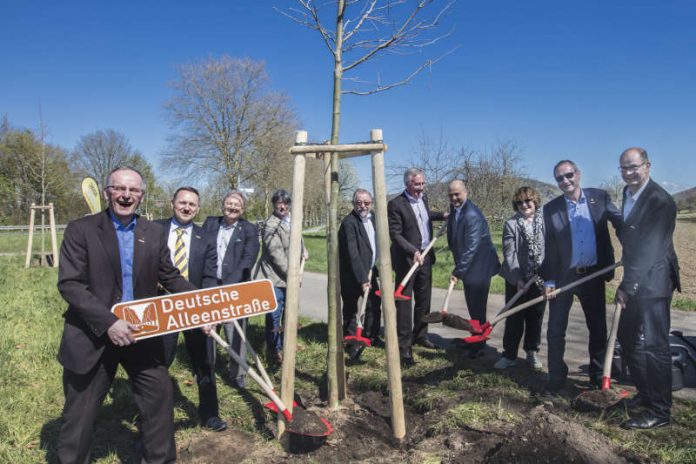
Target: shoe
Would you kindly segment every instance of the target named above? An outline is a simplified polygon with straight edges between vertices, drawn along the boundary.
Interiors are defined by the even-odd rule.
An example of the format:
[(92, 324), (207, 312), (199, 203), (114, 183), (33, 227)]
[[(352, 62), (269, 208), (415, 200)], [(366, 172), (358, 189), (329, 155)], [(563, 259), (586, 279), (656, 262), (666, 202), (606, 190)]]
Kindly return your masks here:
[(230, 379), (230, 384), (234, 387), (244, 389), (242, 388), (246, 388), (246, 380), (244, 376), (238, 376), (240, 377), (235, 377)]
[(537, 352), (533, 350), (529, 350), (531, 351), (527, 351), (526, 361), (527, 359), (527, 361), (533, 369), (537, 371), (541, 371), (543, 369), (543, 365), (539, 357)]
[(670, 417), (660, 417), (650, 412), (646, 411), (640, 415), (622, 422), (619, 426), (624, 429), (647, 430), (661, 427), (670, 424)]
[(496, 369), (504, 369), (515, 366), (517, 364), (516, 360), (514, 360), (501, 356), (497, 362), (492, 366)]
[(218, 416), (212, 416), (205, 421), (204, 426), (206, 428), (216, 432), (220, 432), (226, 430), (228, 426), (228, 424)]
[(416, 363), (413, 357), (411, 356), (402, 356), (400, 359), (400, 363), (402, 368), (409, 368), (415, 365)]
[(425, 348), (432, 349), (437, 349), (437, 346), (430, 341), (430, 340), (426, 338), (422, 338), (417, 340), (414, 344)]
[(349, 348), (347, 352), (350, 360), (353, 361), (359, 361), (365, 347), (360, 345), (354, 345)]
[(589, 377), (589, 381), (592, 386), (597, 389), (601, 389), (602, 387), (602, 379), (604, 377), (600, 374), (596, 375), (592, 374)]
[(378, 337), (375, 337), (371, 339), (371, 346), (377, 348), (385, 348), (385, 343), (382, 339)]
[(273, 352), (271, 351), (267, 351), (267, 359), (270, 365), (281, 365), (283, 361), (282, 351)]
[(545, 400), (555, 400), (559, 398), (560, 396), (560, 390), (556, 389), (549, 388), (547, 385), (542, 391), (538, 393), (539, 397)]

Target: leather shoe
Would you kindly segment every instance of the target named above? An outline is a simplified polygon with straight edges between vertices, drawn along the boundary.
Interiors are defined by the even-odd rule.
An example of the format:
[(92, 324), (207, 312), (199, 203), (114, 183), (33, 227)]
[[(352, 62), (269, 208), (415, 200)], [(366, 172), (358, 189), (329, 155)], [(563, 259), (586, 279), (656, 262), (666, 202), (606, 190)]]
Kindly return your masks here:
[(216, 416), (212, 416), (205, 421), (204, 427), (216, 432), (220, 432), (226, 430), (228, 426), (227, 422)]
[(430, 341), (430, 340), (426, 338), (422, 338), (417, 340), (416, 339), (415, 345), (430, 349), (437, 349), (437, 346)]
[(665, 426), (670, 424), (670, 417), (660, 417), (648, 411), (646, 411), (638, 416), (624, 421), (620, 424), (621, 428), (626, 429), (647, 430)]
[(409, 368), (415, 365), (416, 363), (413, 357), (411, 356), (401, 356), (400, 361), (401, 367), (405, 368)]

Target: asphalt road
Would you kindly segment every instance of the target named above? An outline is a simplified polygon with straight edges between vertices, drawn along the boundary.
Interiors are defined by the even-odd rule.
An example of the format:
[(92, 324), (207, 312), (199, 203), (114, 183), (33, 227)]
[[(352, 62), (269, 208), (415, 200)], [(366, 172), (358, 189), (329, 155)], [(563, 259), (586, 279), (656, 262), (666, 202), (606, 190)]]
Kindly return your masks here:
[[(579, 380), (587, 380), (587, 370), (588, 356), (587, 352), (588, 334), (582, 310), (576, 302), (571, 310), (566, 338), (565, 360), (569, 367), (569, 377)], [(327, 278), (325, 274), (305, 272), (301, 289), (300, 314), (321, 321), (327, 321), (327, 298), (326, 294)], [(430, 339), (433, 343), (441, 347), (446, 347), (456, 340), (471, 334), (444, 326), (440, 324), (432, 324), (429, 329)], [(677, 310), (673, 310), (671, 316), (672, 330), (681, 330), (686, 334), (693, 335), (696, 331), (696, 313)], [(492, 332), (486, 354), (479, 362), (494, 364), (502, 352), (502, 338), (504, 330), (504, 322), (500, 322)], [(449, 312), (468, 318), (465, 306), (463, 290), (460, 283), (450, 299)], [(504, 295), (489, 295), (487, 314), (490, 320), (504, 305)], [(446, 289), (433, 288), (431, 310), (435, 311), (440, 309), (445, 297)], [(547, 353), (545, 336), (548, 317), (548, 307), (544, 318), (540, 356), (545, 367)], [(696, 399), (696, 388), (686, 388), (676, 393), (676, 396)], [(614, 306), (607, 306), (607, 326), (610, 330)], [(523, 350), (520, 348), (518, 363), (525, 363)]]

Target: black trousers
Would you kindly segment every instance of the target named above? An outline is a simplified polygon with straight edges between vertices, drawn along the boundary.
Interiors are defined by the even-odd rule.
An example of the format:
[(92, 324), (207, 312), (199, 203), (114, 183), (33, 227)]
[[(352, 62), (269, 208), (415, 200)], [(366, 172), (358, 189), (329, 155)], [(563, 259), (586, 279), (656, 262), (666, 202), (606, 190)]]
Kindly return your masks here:
[[(166, 367), (163, 363), (163, 347), (160, 339), (143, 340), (128, 347), (118, 348), (109, 344), (97, 365), (86, 374), (79, 374), (63, 369), (63, 385), (65, 397), (65, 404), (63, 412), (63, 422), (59, 434), (57, 448), (58, 459), (62, 463), (90, 463), (92, 434), (98, 412), (114, 378), (118, 365), (121, 364), (127, 372), (135, 402), (140, 412), (139, 423), (142, 435), (143, 451), (142, 463), (163, 463), (176, 462), (173, 415), (173, 389)], [(157, 350), (159, 355), (153, 354), (152, 350)]]
[[(505, 321), (505, 327), (503, 339), (503, 346), (504, 350), (502, 355), (508, 359), (516, 360), (520, 342), (524, 333), (524, 340), (523, 347), (524, 351), (539, 351), (543, 318), (546, 306), (546, 302), (542, 301), (537, 304), (532, 306), (509, 317)], [(542, 291), (534, 284), (529, 290), (518, 299), (516, 305), (522, 304), (540, 296)], [(517, 292), (517, 287), (506, 281), (505, 286), (505, 297), (506, 302), (510, 301)]]
[[(402, 355), (406, 355), (414, 342), (427, 337), (428, 324), (422, 322), (422, 318), (430, 312), (432, 281), (432, 254), (427, 254), (424, 265), (418, 268), (404, 289), (403, 294), (412, 297), (409, 301), (396, 301), (397, 331), (400, 351)], [(409, 268), (396, 269), (395, 281), (397, 286), (407, 273)]]
[(669, 418), (671, 413), (672, 397), (672, 363), (669, 345), (670, 313), (671, 298), (653, 298), (643, 299), (639, 297), (629, 299), (627, 306), (622, 312), (619, 326), (618, 337), (631, 377), (637, 388), (638, 393), (645, 403), (648, 410), (661, 418)]
[[(607, 339), (605, 282), (601, 276), (561, 294), (549, 301), (549, 315), (547, 335), (548, 353), (549, 385), (555, 389), (562, 387), (568, 372), (567, 364), (563, 360), (565, 349), (565, 339), (568, 322), (568, 318), (574, 296), (578, 297), (582, 308), (589, 333), (588, 351), (589, 355), (589, 374), (591, 378), (601, 376), (604, 355)], [(583, 277), (570, 270), (556, 285), (561, 287)], [(588, 268), (587, 273), (595, 272), (596, 267)]]
[[(379, 336), (381, 327), (381, 299), (374, 293), (379, 289), (375, 271), (370, 282), (372, 286), (368, 295), (367, 305), (365, 311), (363, 326), (363, 336), (370, 338), (374, 338)], [(362, 291), (359, 289), (354, 289), (346, 288), (342, 286), (341, 289), (343, 322), (343, 335), (354, 335), (357, 325), (357, 315), (359, 307), (359, 302), (362, 296)]]
[[(192, 370), (197, 383), (199, 400), (198, 413), (201, 423), (205, 423), (210, 418), (219, 415), (218, 406), (218, 400), (214, 370), (215, 360), (211, 353), (214, 349), (214, 341), (199, 328), (183, 331), (186, 350), (190, 358)], [(165, 348), (166, 364), (169, 368), (175, 359), (179, 333), (162, 335)]]

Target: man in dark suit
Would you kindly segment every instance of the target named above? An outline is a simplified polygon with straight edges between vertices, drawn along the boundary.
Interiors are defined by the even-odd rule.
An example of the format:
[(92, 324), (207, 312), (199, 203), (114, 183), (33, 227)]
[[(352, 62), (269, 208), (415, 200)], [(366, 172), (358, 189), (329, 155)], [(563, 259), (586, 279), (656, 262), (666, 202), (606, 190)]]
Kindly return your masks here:
[[(241, 217), (245, 210), (245, 198), (240, 191), (230, 191), (224, 198), (222, 208), (223, 216), (207, 217), (203, 226), (204, 230), (216, 241), (216, 276), (218, 285), (225, 285), (245, 282), (251, 280), (251, 272), (258, 256), (260, 247), (258, 230), (256, 226)], [(233, 350), (238, 353), (241, 359), (245, 359), (246, 353), (246, 345), (235, 331), (234, 323), (225, 323), (225, 332), (227, 340)], [(230, 359), (228, 364), (229, 368), (229, 378), (234, 385), (241, 388), (246, 386), (245, 373), (246, 369)], [(246, 333), (247, 320), (236, 321)]]
[[(608, 222), (612, 223), (616, 231), (620, 231), (622, 223), (621, 214), (605, 191), (591, 188), (584, 189), (580, 188), (581, 172), (575, 163), (569, 160), (561, 160), (554, 168), (554, 177), (563, 194), (544, 205), (545, 257), (541, 270), (548, 296), (557, 286), (562, 287), (591, 273), (615, 263), (614, 253), (608, 229)], [(574, 295), (579, 298), (589, 332), (589, 380), (598, 387), (601, 383), (602, 366), (607, 337), (606, 318), (605, 283), (613, 278), (614, 272), (607, 272), (604, 276), (592, 280), (550, 299), (547, 337), (548, 341), (548, 361), (549, 377), (544, 394), (555, 396), (563, 386), (569, 369), (563, 359), (568, 318)]]
[(620, 158), (620, 170), (625, 183), (623, 208), (624, 226), (621, 236), (623, 255), (624, 275), (616, 294), (616, 301), (622, 308), (618, 336), (629, 371), (638, 391), (637, 396), (623, 402), (631, 410), (641, 407), (646, 408), (643, 412), (623, 422), (621, 426), (628, 429), (651, 429), (669, 424), (671, 412), (672, 364), (669, 343), (670, 317), (670, 307), (673, 291), (680, 288), (678, 260), (673, 245), (673, 233), (675, 228), (676, 208), (675, 202), (666, 191), (650, 178), (650, 162), (646, 151), (638, 146), (624, 150)]
[[(370, 289), (364, 319), (364, 337), (371, 339), (371, 346), (382, 347), (384, 342), (379, 338), (381, 317), (380, 298), (374, 294), (377, 289), (376, 244), (374, 218), (371, 212), (372, 208), (372, 195), (366, 189), (357, 189), (353, 195), (353, 203), (354, 209), (343, 220), (338, 232), (341, 293), (343, 304), (343, 335), (354, 335), (357, 323), (358, 302), (366, 289)], [(357, 358), (362, 351), (359, 346), (355, 346), (349, 352), (350, 358)], [(371, 270), (371, 278), (368, 277)]]
[[(172, 200), (173, 217), (157, 221), (162, 227), (162, 235), (170, 250), (173, 263), (188, 280), (198, 288), (208, 288), (216, 285), (215, 271), (216, 261), (215, 242), (198, 226), (192, 223), (200, 208), (200, 199), (198, 191), (192, 187), (182, 187), (176, 190)], [(199, 328), (183, 331), (187, 351), (191, 360), (192, 368), (198, 387), (199, 401), (198, 414), (202, 425), (214, 431), (224, 431), (227, 427), (227, 423), (219, 417), (218, 401), (214, 370), (214, 361), (209, 354), (212, 349), (213, 341)], [(162, 335), (164, 341), (167, 366), (171, 366), (175, 358), (179, 333)]]
[(117, 168), (107, 176), (104, 194), (107, 204), (106, 211), (70, 222), (65, 232), (61, 248), (58, 289), (69, 306), (64, 316), (65, 322), (58, 358), (63, 366), (63, 383), (65, 398), (62, 426), (59, 433), (57, 448), (58, 459), (65, 463), (86, 463), (90, 461), (91, 436), (98, 411), (114, 378), (118, 365), (122, 365), (128, 375), (140, 414), (139, 422), (142, 434), (143, 462), (174, 462), (176, 458), (173, 417), (173, 390), (164, 359), (164, 345), (160, 336), (135, 343), (134, 332), (138, 330), (135, 325), (117, 318), (109, 309), (116, 303), (156, 296), (158, 281), (170, 292), (190, 291), (195, 289), (172, 264), (167, 243), (162, 237), (161, 227), (134, 214), (143, 197), (145, 187), (141, 174), (131, 168)]
[[(464, 287), (465, 299), (471, 318), (477, 320), (482, 323), (486, 321), (486, 310), (491, 280), (494, 275), (498, 273), (500, 266), (496, 251), (491, 238), (487, 221), (477, 206), (468, 199), (468, 193), (465, 183), (460, 180), (454, 180), (449, 185), (449, 195), (451, 207), (448, 219), (447, 235), (449, 247), (452, 253), (455, 266), (451, 277), (452, 281), (462, 280)], [(469, 358), (474, 358), (484, 355), (485, 341), (468, 347), (466, 354)]]
[(402, 293), (407, 296), (413, 296), (414, 304), (412, 308), (412, 301), (396, 301), (397, 319), (397, 330), (401, 363), (407, 367), (414, 364), (411, 347), (415, 344), (428, 348), (436, 348), (427, 336), (427, 324), (422, 322), (422, 318), (430, 312), (432, 277), (432, 266), (435, 262), (434, 250), (423, 257), (422, 252), (433, 237), (432, 220), (445, 220), (443, 213), (431, 213), (424, 191), (425, 185), (425, 176), (422, 170), (411, 167), (404, 174), (405, 191), (388, 202), (388, 215), (391, 244), (390, 251), (396, 282), (401, 282), (415, 261), (420, 264)]

